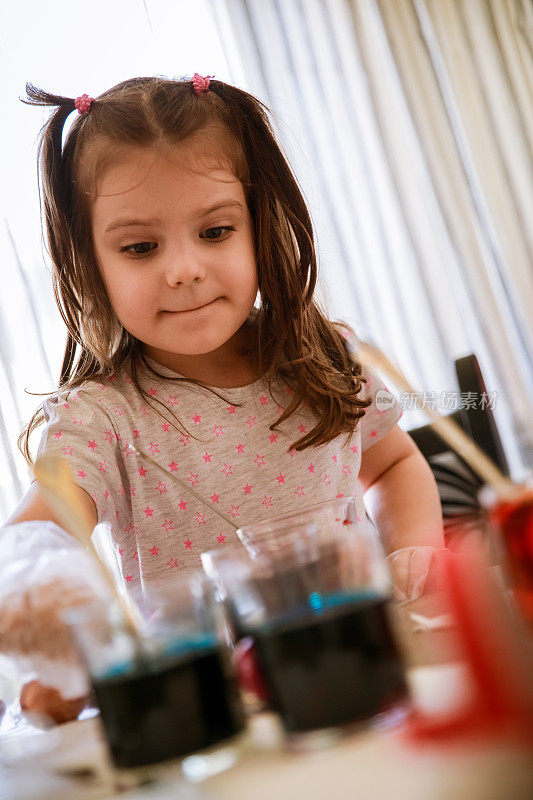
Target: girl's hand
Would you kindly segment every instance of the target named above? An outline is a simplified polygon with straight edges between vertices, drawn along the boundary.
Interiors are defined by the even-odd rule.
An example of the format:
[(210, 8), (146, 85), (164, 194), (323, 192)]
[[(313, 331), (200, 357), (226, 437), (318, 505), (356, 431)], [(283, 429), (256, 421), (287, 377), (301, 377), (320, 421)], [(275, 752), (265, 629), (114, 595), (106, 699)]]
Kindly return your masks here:
[(396, 599), (402, 601), (416, 600), (422, 595), (435, 558), (446, 549), (429, 546), (413, 546), (399, 549), (390, 554), (387, 559), (391, 573)]
[(90, 695), (66, 700), (57, 689), (43, 685), (38, 680), (33, 680), (23, 686), (20, 695), (20, 703), (22, 711), (45, 715), (53, 719), (57, 725), (77, 718), (90, 699)]

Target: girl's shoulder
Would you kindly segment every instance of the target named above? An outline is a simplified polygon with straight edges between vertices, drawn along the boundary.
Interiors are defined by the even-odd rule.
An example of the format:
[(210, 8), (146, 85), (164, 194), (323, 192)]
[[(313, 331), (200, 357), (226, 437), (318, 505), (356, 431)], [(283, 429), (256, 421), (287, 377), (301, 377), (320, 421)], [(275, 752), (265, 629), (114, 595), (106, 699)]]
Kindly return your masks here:
[(134, 394), (131, 377), (124, 372), (104, 378), (89, 379), (76, 386), (68, 386), (60, 387), (56, 392), (52, 393), (45, 402), (46, 406), (64, 407), (68, 409), (75, 406), (90, 406), (106, 409), (114, 403), (128, 401), (128, 397), (133, 397)]

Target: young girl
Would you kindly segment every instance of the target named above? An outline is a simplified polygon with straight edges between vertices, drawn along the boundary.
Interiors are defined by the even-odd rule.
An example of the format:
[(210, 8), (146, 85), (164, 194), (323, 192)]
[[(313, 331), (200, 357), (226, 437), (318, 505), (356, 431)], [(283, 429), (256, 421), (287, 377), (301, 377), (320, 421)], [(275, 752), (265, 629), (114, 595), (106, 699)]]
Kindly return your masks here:
[[(134, 77), (91, 99), (86, 94), (73, 100), (27, 86), (30, 104), (57, 106), (42, 132), (40, 163), (44, 213), (57, 302), (70, 333), (58, 392), (46, 400), (24, 433), (24, 451), (29, 460), (28, 436), (41, 422), (45, 423), (38, 454), (55, 454), (68, 460), (89, 520), (108, 525), (126, 587), (141, 590), (182, 570), (199, 567), (200, 553), (236, 542), (235, 527), (215, 513), (215, 508), (238, 526), (344, 495), (355, 494), (359, 517), (364, 516), (363, 495), (388, 552), (443, 544), (440, 502), (431, 470), (409, 436), (396, 425), (401, 413), (396, 400), (385, 411), (377, 408), (373, 398), (384, 383), (361, 369), (349, 348), (357, 345), (351, 329), (328, 320), (313, 300), (317, 270), (310, 217), (298, 185), (274, 137), (263, 103), (225, 82), (195, 75), (192, 80)], [(34, 484), (8, 523), (56, 519)], [(136, 447), (202, 497), (203, 502), (165, 476), (132, 448)], [(63, 125), (73, 110), (78, 113), (62, 145)]]

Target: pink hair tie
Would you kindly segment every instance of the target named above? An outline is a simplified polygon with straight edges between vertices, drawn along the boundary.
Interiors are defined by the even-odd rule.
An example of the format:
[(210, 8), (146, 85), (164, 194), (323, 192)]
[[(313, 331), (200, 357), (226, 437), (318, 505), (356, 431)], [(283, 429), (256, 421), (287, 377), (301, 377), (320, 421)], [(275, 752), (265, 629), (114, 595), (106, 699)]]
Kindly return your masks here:
[(78, 110), (79, 114), (88, 114), (90, 110), (94, 98), (90, 97), (86, 94), (83, 94), (75, 99), (75, 108)]
[(203, 93), (209, 93), (209, 88), (210, 80), (215, 75), (202, 77), (197, 73), (195, 73), (192, 78), (193, 90), (195, 94), (199, 95)]

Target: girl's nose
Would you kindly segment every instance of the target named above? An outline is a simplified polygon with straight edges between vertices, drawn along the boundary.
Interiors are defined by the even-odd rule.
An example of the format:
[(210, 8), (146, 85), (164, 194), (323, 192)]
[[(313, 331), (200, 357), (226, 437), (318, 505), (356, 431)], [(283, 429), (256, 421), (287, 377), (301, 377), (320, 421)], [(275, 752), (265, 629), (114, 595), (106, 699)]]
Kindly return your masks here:
[(180, 255), (173, 254), (166, 265), (165, 274), (168, 284), (174, 287), (180, 285), (186, 286), (191, 284), (200, 282), (205, 277), (206, 273), (205, 269), (198, 259), (198, 257), (191, 253), (184, 253)]

